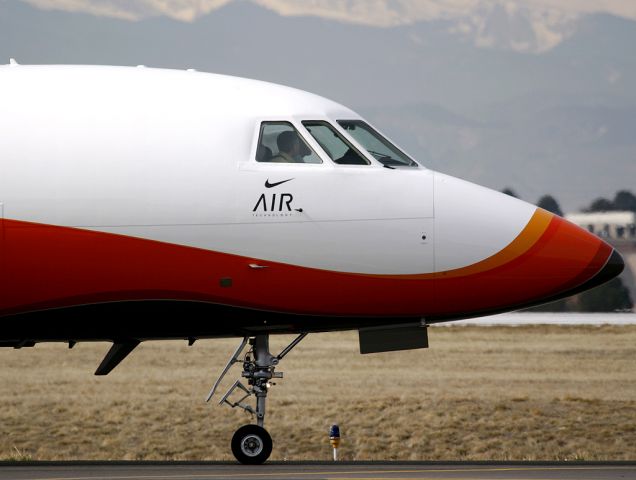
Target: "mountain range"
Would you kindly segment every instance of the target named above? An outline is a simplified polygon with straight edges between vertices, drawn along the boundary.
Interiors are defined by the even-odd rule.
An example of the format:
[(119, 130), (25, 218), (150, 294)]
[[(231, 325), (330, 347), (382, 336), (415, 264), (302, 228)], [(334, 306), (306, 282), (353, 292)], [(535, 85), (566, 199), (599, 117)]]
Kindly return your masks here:
[(574, 31), (574, 21), (584, 15), (592, 13), (607, 13), (636, 20), (636, 4), (622, 0), (606, 0), (599, 2), (592, 0), (581, 0), (566, 2), (559, 0), (324, 0), (94, 0), (21, 0), (31, 4), (46, 9), (88, 13), (95, 15), (132, 20), (138, 20), (154, 16), (163, 16), (187, 22), (191, 22), (228, 4), (239, 1), (248, 1), (264, 7), (284, 16), (314, 16), (337, 21), (380, 27), (404, 25), (425, 21), (446, 20), (452, 22), (451, 32), (471, 39), (477, 46), (510, 48), (521, 51), (540, 51), (552, 48)]

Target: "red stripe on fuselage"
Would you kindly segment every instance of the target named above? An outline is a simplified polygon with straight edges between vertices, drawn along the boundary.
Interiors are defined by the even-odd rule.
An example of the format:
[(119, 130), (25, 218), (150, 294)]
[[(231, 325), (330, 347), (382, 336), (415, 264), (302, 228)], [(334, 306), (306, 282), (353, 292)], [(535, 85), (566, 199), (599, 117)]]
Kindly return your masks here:
[[(529, 248), (512, 259), (484, 271), (467, 270), (422, 275), (363, 275), (308, 268), (120, 235), (4, 219), (4, 240), (0, 253), (0, 315), (50, 308), (111, 301), (166, 299), (202, 301), (281, 312), (341, 316), (415, 316), (467, 314), (527, 303), (565, 291), (585, 282), (600, 270), (611, 253), (611, 248), (599, 239), (558, 217), (551, 217), (544, 231)], [(251, 269), (248, 264), (257, 262), (270, 267), (265, 269)], [(221, 287), (221, 278), (232, 278), (231, 287)]]

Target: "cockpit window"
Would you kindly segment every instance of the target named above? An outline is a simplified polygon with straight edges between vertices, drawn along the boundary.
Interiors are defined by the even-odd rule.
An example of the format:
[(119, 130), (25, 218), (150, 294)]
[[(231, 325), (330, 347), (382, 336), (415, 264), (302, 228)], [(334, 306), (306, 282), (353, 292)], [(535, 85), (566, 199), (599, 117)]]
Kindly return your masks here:
[(351, 135), (354, 139), (380, 162), (388, 167), (403, 166), (415, 167), (419, 165), (365, 122), (358, 120), (338, 120), (338, 124)]
[(359, 165), (368, 165), (371, 163), (360, 154), (356, 148), (339, 133), (328, 122), (320, 121), (302, 121), (303, 124), (321, 147), (330, 157), (336, 164)]
[(261, 126), (258, 146), (255, 159), (259, 162), (288, 163), (311, 163), (316, 164), (323, 163), (320, 158), (304, 140), (292, 124), (288, 122), (262, 122)]

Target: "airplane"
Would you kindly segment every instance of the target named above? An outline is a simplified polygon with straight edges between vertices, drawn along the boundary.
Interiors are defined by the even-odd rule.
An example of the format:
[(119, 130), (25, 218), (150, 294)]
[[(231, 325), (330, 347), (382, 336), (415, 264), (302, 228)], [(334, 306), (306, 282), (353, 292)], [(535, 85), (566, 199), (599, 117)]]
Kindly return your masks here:
[[(241, 376), (219, 402), (251, 412), (257, 423), (242, 426), (234, 435), (230, 446), (239, 463), (263, 464), (273, 451), (272, 439), (264, 427), (266, 399), (281, 360), (310, 332), (358, 330), (361, 354), (428, 347), (427, 325), (515, 310), (552, 301), (592, 288), (620, 274), (624, 265), (620, 255), (605, 241), (553, 214), (511, 196), (426, 168), (363, 118), (343, 105), (304, 91), (260, 81), (194, 71), (108, 66), (23, 66), (13, 60), (0, 68), (0, 346), (26, 348), (41, 342), (113, 342), (95, 374), (107, 375), (142, 341), (165, 339), (195, 340), (224, 337), (243, 338), (207, 397), (209, 401), (234, 363), (242, 364)], [(278, 354), (270, 352), (269, 337), (275, 334), (297, 334), (293, 342)]]

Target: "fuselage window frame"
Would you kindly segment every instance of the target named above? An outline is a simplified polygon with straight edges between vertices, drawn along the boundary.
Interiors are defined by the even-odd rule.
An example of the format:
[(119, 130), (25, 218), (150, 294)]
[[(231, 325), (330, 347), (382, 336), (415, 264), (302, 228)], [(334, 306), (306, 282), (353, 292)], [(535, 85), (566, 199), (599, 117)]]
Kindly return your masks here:
[[(328, 120), (320, 119), (311, 120), (306, 119), (301, 121), (301, 123), (311, 138), (318, 144), (325, 155), (333, 164), (339, 167), (363, 167), (373, 166), (373, 164), (365, 154), (344, 135), (342, 133), (337, 127)], [(366, 163), (338, 163), (335, 158), (332, 158), (331, 152), (326, 149), (314, 135), (309, 128), (313, 124), (323, 126), (329, 129), (334, 135), (340, 141), (358, 157)]]
[[(352, 139), (374, 158), (374, 160), (388, 168), (405, 168), (409, 169), (420, 168), (425, 168), (421, 164), (401, 149), (385, 135), (367, 122), (359, 118), (357, 119), (339, 119), (335, 121), (341, 129), (346, 132), (348, 138)], [(358, 124), (362, 129), (366, 131), (387, 149), (391, 151), (404, 159), (409, 160), (412, 164), (403, 164), (398, 160), (388, 157), (397, 162), (401, 163), (386, 163), (382, 161), (382, 157), (378, 158), (362, 143), (350, 133), (343, 123), (347, 123)]]
[[(257, 134), (256, 146), (252, 154), (251, 161), (259, 165), (286, 165), (288, 166), (297, 165), (324, 166), (325, 162), (323, 157), (313, 144), (301, 132), (297, 125), (289, 119), (264, 119), (257, 122), (258, 136)], [(284, 125), (290, 128), (296, 135), (298, 139), (318, 161), (310, 162), (299, 161), (289, 162), (265, 160), (259, 160), (259, 153), (262, 146), (269, 148), (263, 141), (264, 128), (269, 125)], [(272, 159), (277, 156), (272, 153)]]

